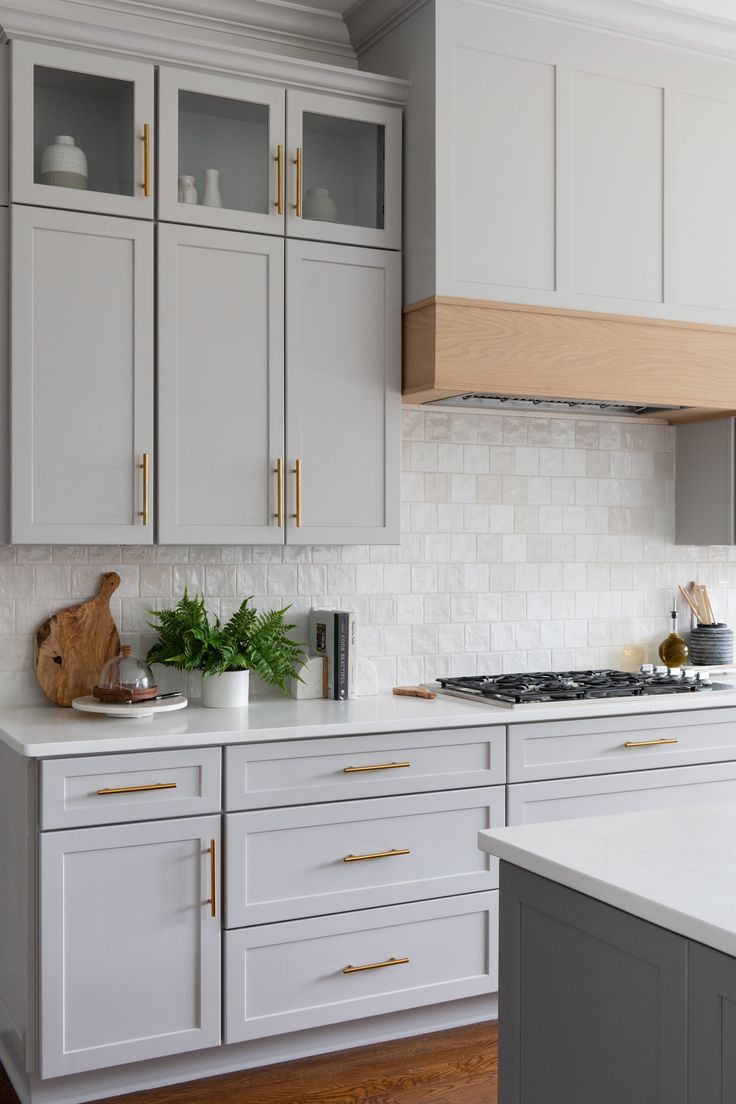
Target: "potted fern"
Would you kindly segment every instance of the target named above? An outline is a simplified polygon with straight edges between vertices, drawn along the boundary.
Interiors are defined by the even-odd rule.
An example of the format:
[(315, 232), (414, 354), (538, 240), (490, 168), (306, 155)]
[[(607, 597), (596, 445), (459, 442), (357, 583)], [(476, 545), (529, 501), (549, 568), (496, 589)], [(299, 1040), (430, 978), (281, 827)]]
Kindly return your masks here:
[(250, 605), (251, 599), (247, 597), (225, 625), (216, 616), (211, 620), (205, 607), (204, 596), (189, 597), (187, 590), (174, 608), (150, 612), (155, 620), (151, 625), (160, 635), (148, 653), (147, 660), (183, 671), (200, 671), (202, 676), (202, 705), (209, 707), (242, 707), (248, 704), (250, 670), (256, 671), (265, 682), (288, 693), (287, 679), (296, 677), (305, 657), (301, 646), (288, 635), (295, 626), (285, 622), (284, 615), (288, 609), (259, 612)]

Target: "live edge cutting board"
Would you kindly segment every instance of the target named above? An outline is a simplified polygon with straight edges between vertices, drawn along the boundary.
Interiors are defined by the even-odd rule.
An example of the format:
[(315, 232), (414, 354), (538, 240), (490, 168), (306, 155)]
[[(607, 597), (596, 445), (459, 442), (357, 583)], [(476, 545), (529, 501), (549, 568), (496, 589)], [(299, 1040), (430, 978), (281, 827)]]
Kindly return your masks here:
[(62, 610), (52, 616), (39, 627), (36, 634), (37, 653), (36, 672), (38, 681), (46, 697), (55, 704), (70, 706), (74, 698), (90, 694), (97, 681), (102, 665), (120, 652), (120, 640), (110, 609), (110, 598), (121, 582), (120, 577), (115, 571), (103, 574), (99, 592), (94, 599)]

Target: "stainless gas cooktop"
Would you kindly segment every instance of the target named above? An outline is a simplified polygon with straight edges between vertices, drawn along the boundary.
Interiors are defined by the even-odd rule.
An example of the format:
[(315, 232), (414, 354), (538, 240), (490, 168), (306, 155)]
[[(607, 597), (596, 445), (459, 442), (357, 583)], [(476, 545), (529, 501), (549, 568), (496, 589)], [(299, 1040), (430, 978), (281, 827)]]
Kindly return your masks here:
[(734, 687), (710, 681), (708, 674), (649, 666), (636, 673), (607, 669), (582, 671), (517, 673), (489, 676), (475, 676), (438, 679), (444, 693), (476, 700), (487, 700), (489, 704), (513, 705), (639, 697), (668, 694), (689, 694), (730, 689)]

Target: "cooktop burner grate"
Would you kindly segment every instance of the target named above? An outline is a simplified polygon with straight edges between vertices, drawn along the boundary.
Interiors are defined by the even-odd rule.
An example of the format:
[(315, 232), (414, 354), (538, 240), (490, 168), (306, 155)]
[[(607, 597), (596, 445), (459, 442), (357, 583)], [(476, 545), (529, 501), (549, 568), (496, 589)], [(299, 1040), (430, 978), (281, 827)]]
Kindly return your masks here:
[(513, 704), (640, 696), (675, 693), (690, 693), (713, 689), (713, 684), (696, 678), (661, 672), (633, 673), (607, 669), (582, 671), (517, 673), (492, 676), (474, 676), (437, 679), (443, 689), (472, 696), (480, 696)]

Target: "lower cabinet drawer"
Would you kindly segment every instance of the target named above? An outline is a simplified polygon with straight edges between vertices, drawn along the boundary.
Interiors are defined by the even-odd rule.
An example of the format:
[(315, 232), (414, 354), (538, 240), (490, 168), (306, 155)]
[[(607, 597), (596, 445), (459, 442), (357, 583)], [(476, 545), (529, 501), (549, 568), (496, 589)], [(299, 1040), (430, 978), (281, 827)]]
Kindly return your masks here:
[(505, 824), (505, 787), (486, 788), (232, 814), (226, 816), (226, 928), (234, 928), (489, 889), (498, 885), (497, 863), (477, 848), (477, 830)]
[(231, 1043), (492, 992), (497, 990), (498, 892), (487, 892), (226, 932), (225, 939), (225, 1043)]
[(101, 825), (135, 821), (219, 813), (221, 806), (221, 748), (211, 747), (181, 750), (149, 751), (43, 760), (40, 775), (40, 819), (42, 830)]

